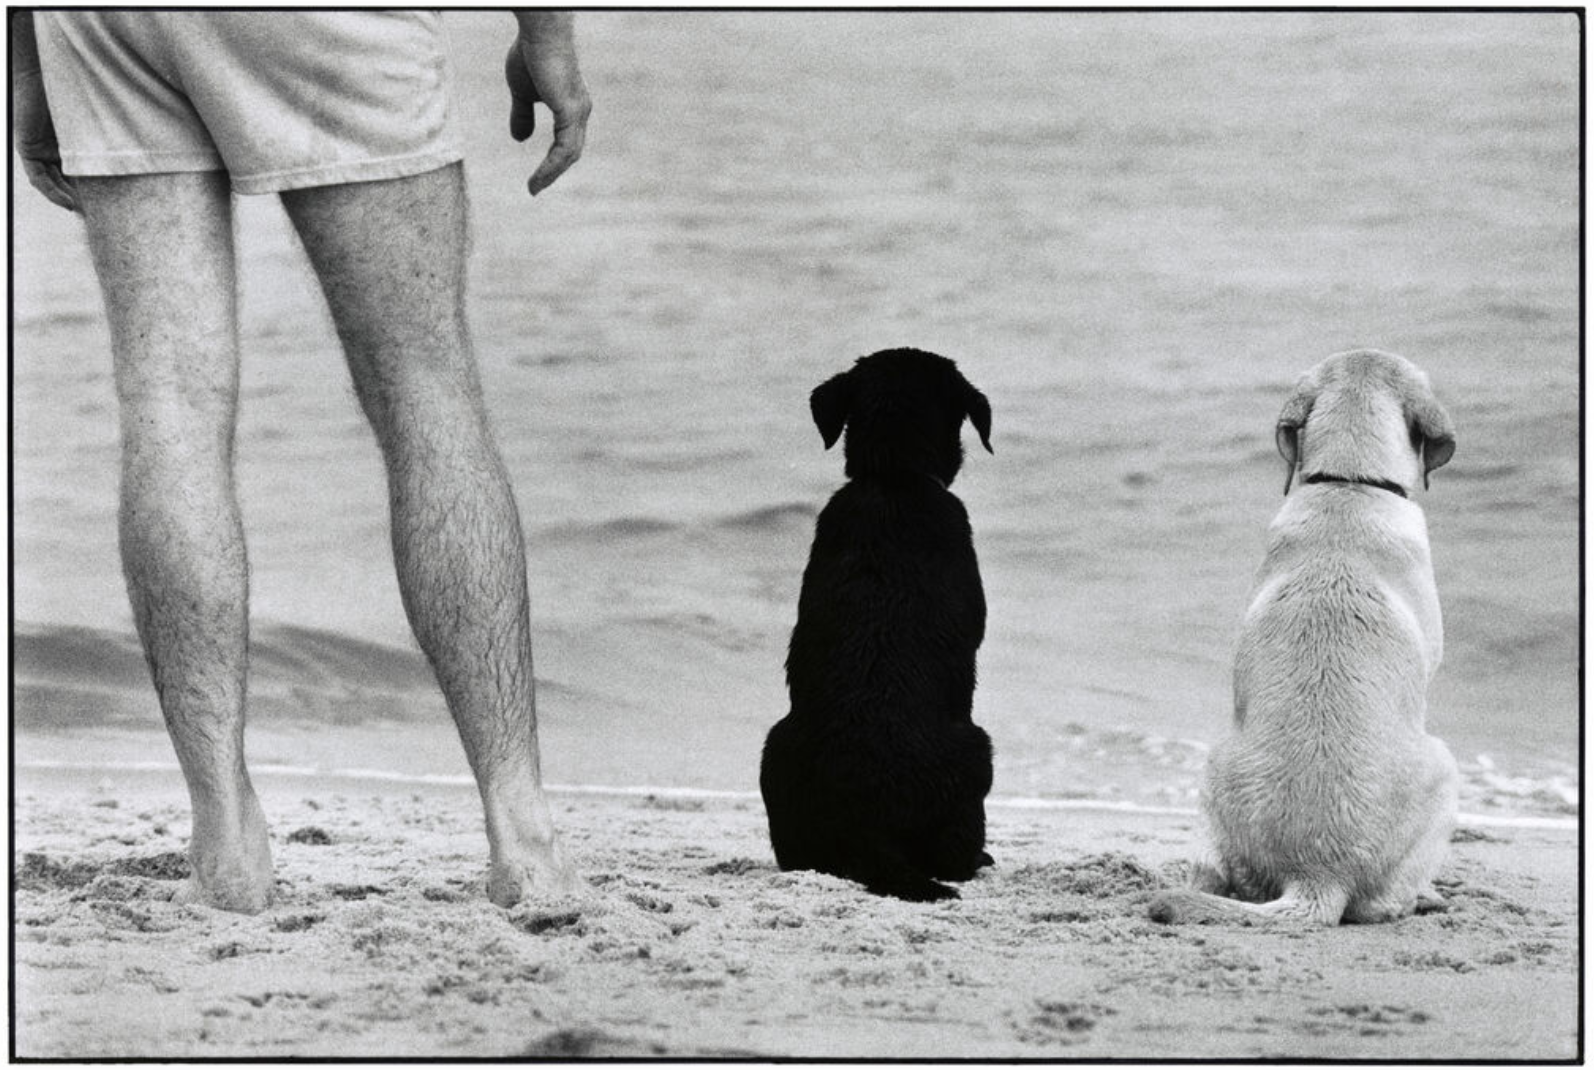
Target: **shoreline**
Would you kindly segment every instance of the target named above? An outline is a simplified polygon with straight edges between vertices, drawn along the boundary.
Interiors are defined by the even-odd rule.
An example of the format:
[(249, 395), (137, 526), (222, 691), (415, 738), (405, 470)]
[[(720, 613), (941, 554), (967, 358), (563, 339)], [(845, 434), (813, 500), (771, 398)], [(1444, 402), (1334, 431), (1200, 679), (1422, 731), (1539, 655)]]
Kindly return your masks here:
[[(464, 788), (475, 790), (475, 781), (467, 774), (415, 773), (363, 768), (340, 768), (262, 763), (249, 766), (252, 777), (337, 783)], [(684, 785), (612, 784), (565, 784), (549, 782), (544, 787), (554, 797), (588, 796), (618, 799), (659, 799), (763, 805), (759, 791), (719, 789)], [(1165, 806), (1131, 800), (1079, 797), (1020, 796), (993, 794), (985, 799), (986, 807), (1019, 811), (1050, 811), (1158, 816), (1198, 819), (1201, 813), (1196, 807)], [(13, 773), (67, 772), (86, 777), (95, 774), (148, 774), (180, 779), (180, 768), (175, 761), (146, 760), (77, 762), (61, 759), (31, 759), (12, 762)], [(1457, 828), (1508, 828), (1576, 832), (1582, 827), (1580, 815), (1557, 816), (1528, 813), (1491, 814), (1461, 811), (1457, 816)]]

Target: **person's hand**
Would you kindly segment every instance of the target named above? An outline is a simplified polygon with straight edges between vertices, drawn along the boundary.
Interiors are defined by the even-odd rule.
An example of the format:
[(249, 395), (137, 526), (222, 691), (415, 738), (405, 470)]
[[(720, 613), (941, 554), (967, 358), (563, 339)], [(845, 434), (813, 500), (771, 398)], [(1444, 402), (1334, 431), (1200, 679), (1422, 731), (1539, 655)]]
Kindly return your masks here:
[(60, 154), (40, 70), (12, 73), (12, 117), (15, 147), (30, 183), (51, 202), (70, 211), (77, 211), (76, 197), (70, 181), (62, 172)]
[(511, 96), (510, 131), (515, 141), (526, 141), (535, 129), (534, 103), (542, 102), (553, 114), (553, 144), (528, 181), (528, 191), (534, 196), (550, 185), (580, 158), (584, 146), (587, 122), (593, 106), (579, 69), (573, 36), (573, 15), (567, 12), (541, 11), (518, 14), (521, 29), (507, 56), (505, 72)]

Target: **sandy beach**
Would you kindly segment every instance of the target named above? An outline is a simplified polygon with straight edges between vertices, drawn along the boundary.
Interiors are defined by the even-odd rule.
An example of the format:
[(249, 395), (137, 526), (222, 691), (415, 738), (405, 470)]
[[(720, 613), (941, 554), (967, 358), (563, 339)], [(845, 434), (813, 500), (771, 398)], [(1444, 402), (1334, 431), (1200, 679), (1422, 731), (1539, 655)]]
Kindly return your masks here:
[(879, 899), (838, 878), (778, 871), (769, 853), (760, 804), (737, 793), (555, 793), (564, 834), (592, 888), (588, 897), (493, 907), (480, 894), (484, 845), (474, 793), (466, 786), (399, 785), (324, 776), (261, 776), (278, 870), (277, 902), (262, 915), (247, 918), (169, 901), (185, 867), (186, 799), (173, 772), (74, 773), (58, 769), (18, 779), (15, 1055), (52, 1058), (615, 1057), (1094, 1059), (1560, 1060), (1578, 1054), (1577, 833), (1554, 819), (1463, 824), (1439, 883), (1449, 909), (1387, 925), (1303, 931), (1157, 926), (1143, 912), (1153, 891), (1179, 879), (1201, 836), (1190, 813), (1115, 811), (1098, 804), (990, 807), (993, 872), (963, 886), (960, 901), (929, 906)]
[[(471, 318), (485, 389), (527, 532), (543, 767), (588, 897), (500, 909), (481, 895), (487, 844), (457, 735), (408, 629), (393, 574), (383, 473), (307, 260), (276, 198), (235, 198), (243, 359), (237, 458), (252, 594), (249, 754), (271, 828), (279, 895), (257, 918), (177, 904), (189, 808), (135, 635), (117, 552), (117, 410), (106, 327), (81, 224), (21, 185), (13, 194), (12, 495), (13, 1053), (64, 1059), (423, 1057), (1570, 1060), (1581, 1054), (1583, 23), (1575, 12), (815, 12), (612, 10), (583, 12), (578, 33), (596, 108), (585, 158), (548, 194), (528, 199), (523, 183), (548, 134), (523, 147), (507, 137), (502, 66), (513, 22), (502, 10), (449, 12), (472, 217)], [(1423, 495), (1446, 631), (1427, 721), (1461, 765), (1463, 822), (1440, 880), (1450, 909), (1383, 926), (1296, 931), (1154, 925), (1144, 908), (1202, 849), (1195, 793), (1207, 752), (1229, 725), (1234, 638), (1284, 480), (1273, 425), (1293, 381), (1330, 351), (1370, 344), (1425, 367), (1458, 426), (1458, 452)], [(761, 740), (788, 707), (781, 669), (816, 513), (843, 477), (809, 419), (808, 392), (863, 353), (900, 344), (951, 356), (993, 403), (993, 456), (975, 447), (955, 486), (972, 519), (989, 609), (974, 716), (996, 743), (990, 871), (945, 906), (881, 901), (842, 881), (775, 868), (755, 787)]]

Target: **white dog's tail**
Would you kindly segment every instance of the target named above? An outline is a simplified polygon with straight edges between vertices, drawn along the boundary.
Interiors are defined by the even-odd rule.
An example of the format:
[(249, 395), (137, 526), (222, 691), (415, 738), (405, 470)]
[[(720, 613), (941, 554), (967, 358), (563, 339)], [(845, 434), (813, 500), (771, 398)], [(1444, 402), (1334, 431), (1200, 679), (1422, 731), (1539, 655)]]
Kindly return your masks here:
[(1340, 923), (1349, 897), (1340, 889), (1307, 888), (1300, 885), (1290, 885), (1279, 899), (1259, 904), (1244, 902), (1190, 888), (1176, 889), (1160, 894), (1149, 906), (1151, 920), (1166, 924), (1195, 924), (1219, 922), (1247, 925), (1286, 924), (1332, 926)]

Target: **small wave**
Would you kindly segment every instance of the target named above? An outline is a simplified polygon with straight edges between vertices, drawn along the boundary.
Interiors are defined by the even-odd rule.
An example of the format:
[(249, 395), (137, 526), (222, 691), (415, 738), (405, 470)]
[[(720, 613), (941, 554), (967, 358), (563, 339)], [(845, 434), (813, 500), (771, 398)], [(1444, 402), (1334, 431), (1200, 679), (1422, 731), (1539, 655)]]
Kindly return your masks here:
[(597, 365), (602, 363), (603, 357), (595, 353), (556, 351), (516, 354), (510, 358), (512, 363), (521, 367), (556, 368), (568, 365)]
[[(300, 685), (335, 682), (344, 687), (366, 687), (386, 692), (432, 686), (432, 674), (419, 651), (386, 645), (327, 630), (285, 625), (264, 625), (253, 629), (250, 646), (251, 673), (262, 682), (284, 677)], [(150, 680), (138, 639), (130, 632), (75, 626), (43, 626), (20, 623), (14, 631), (14, 671), (17, 681), (37, 687), (58, 687), (73, 690), (146, 690)]]
[(1447, 471), (1446, 477), (1465, 481), (1476, 480), (1502, 479), (1518, 476), (1525, 470), (1520, 464), (1506, 462), (1493, 464), (1482, 463), (1476, 464), (1458, 464), (1454, 469)]
[(1040, 146), (1072, 146), (1078, 144), (1089, 130), (1082, 122), (1056, 122), (1016, 123), (1008, 127), (992, 129), (981, 128), (970, 136), (970, 143), (986, 148), (1016, 147), (1032, 153)]
[(62, 310), (49, 313), (18, 316), (14, 325), (19, 330), (41, 330), (90, 327), (98, 325), (103, 317), (96, 311)]
[[(627, 516), (589, 523), (577, 523), (560, 525), (542, 532), (542, 536), (574, 542), (637, 539), (645, 539), (674, 534), (696, 527), (700, 523), (646, 516)], [(757, 533), (781, 530), (790, 527), (810, 525), (817, 514), (816, 506), (804, 503), (788, 502), (734, 513), (709, 520), (702, 525), (713, 530)]]
[(812, 504), (797, 502), (786, 502), (726, 516), (716, 521), (713, 526), (722, 529), (753, 531), (777, 530), (790, 526), (811, 524), (817, 514), (817, 509)]
[(143, 725), (152, 727), (160, 724), (160, 714), (152, 688), (127, 688), (122, 690), (88, 687), (73, 687), (56, 684), (42, 686), (19, 682), (13, 687), (12, 730), (49, 733), (112, 725), (121, 727)]
[(627, 622), (645, 627), (656, 634), (705, 640), (714, 646), (724, 650), (736, 652), (758, 649), (765, 643), (767, 637), (761, 631), (736, 627), (713, 614), (698, 612), (677, 612), (627, 618)]
[(16, 681), (39, 685), (63, 685), (78, 689), (118, 690), (147, 687), (149, 679), (145, 661), (136, 637), (131, 634), (77, 626), (42, 626), (19, 623), (13, 632), (13, 670)]
[(653, 517), (636, 516), (632, 517), (620, 517), (594, 523), (565, 524), (552, 528), (544, 534), (560, 540), (578, 541), (648, 538), (673, 533), (684, 527), (681, 523)]
[[(250, 715), (344, 725), (375, 720), (431, 719), (441, 702), (432, 671), (418, 650), (381, 644), (326, 630), (267, 624), (253, 630), (250, 647)], [(65, 731), (95, 725), (160, 724), (159, 709), (137, 638), (130, 632), (83, 627), (18, 624), (14, 636), (13, 725), (24, 730)]]
[(1473, 671), (1520, 672), (1526, 666), (1535, 667), (1536, 671), (1571, 672), (1576, 663), (1579, 618), (1576, 609), (1526, 609), (1500, 598), (1463, 592), (1455, 595), (1446, 604), (1447, 621), (1456, 621), (1446, 642), (1464, 652)]
[(284, 625), (270, 625), (257, 629), (251, 643), (251, 673), (259, 682), (288, 681), (299, 687), (321, 684), (384, 693), (430, 690), (435, 686), (433, 675), (422, 654), (416, 649), (390, 646), (326, 630)]
[(655, 518), (641, 517), (628, 517), (615, 519), (599, 525), (596, 530), (604, 534), (625, 537), (648, 536), (676, 531), (680, 528), (680, 524)]
[(1570, 311), (1564, 313), (1558, 310), (1547, 308), (1541, 305), (1524, 302), (1498, 301), (1485, 305), (1485, 311), (1517, 323), (1534, 323), (1553, 320), (1561, 316), (1571, 317)]
[(1474, 761), (1459, 763), (1461, 778), (1461, 796), (1463, 803), (1510, 810), (1517, 813), (1530, 812), (1540, 815), (1579, 815), (1582, 794), (1574, 771), (1526, 776), (1500, 770), (1488, 755), (1478, 755)]
[(1083, 457), (1106, 457), (1143, 450), (1146, 443), (1136, 438), (1124, 437), (1102, 438), (1076, 444), (1072, 448), (1077, 455)]

